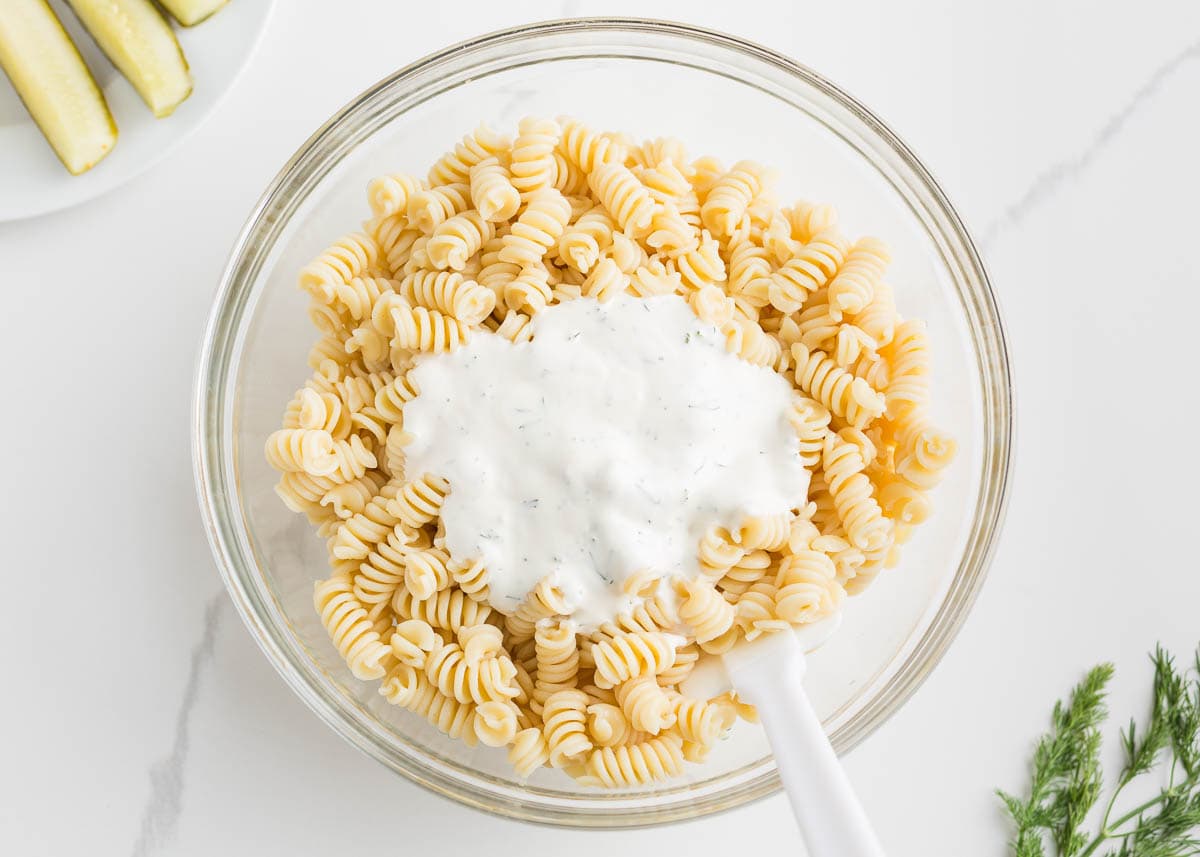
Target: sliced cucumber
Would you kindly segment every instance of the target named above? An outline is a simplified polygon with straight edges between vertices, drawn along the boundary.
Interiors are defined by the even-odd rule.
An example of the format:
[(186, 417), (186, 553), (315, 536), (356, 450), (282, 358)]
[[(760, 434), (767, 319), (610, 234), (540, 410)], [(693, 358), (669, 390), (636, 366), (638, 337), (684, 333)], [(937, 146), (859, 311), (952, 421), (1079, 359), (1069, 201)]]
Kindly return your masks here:
[(229, 0), (160, 0), (160, 4), (182, 25), (190, 27), (208, 18), (226, 4)]
[(118, 69), (129, 81), (157, 117), (169, 116), (178, 105), (191, 94), (192, 82), (186, 60), (170, 25), (150, 0), (68, 0), (69, 4), (100, 47)]
[(40, 129), (66, 168), (76, 176), (91, 168), (110, 152), (117, 140), (117, 129), (103, 95), (59, 21), (44, 0), (0, 0), (0, 63)]

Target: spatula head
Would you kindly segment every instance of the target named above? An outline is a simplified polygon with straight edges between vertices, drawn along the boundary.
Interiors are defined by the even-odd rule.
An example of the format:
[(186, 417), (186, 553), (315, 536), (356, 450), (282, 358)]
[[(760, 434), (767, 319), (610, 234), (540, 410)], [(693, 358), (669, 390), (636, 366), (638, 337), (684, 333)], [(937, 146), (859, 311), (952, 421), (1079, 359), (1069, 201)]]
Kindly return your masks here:
[[(797, 627), (791, 634), (792, 641), (783, 636), (788, 632), (764, 635), (753, 641), (739, 641), (730, 651), (719, 657), (702, 658), (681, 685), (681, 691), (688, 696), (704, 699), (709, 699), (737, 688), (735, 679), (737, 672), (764, 658), (779, 662), (781, 667), (784, 662), (791, 660), (790, 653), (798, 648), (800, 657), (817, 649), (840, 627), (843, 614), (839, 612), (817, 622)], [(790, 665), (790, 669), (803, 670), (803, 662)]]

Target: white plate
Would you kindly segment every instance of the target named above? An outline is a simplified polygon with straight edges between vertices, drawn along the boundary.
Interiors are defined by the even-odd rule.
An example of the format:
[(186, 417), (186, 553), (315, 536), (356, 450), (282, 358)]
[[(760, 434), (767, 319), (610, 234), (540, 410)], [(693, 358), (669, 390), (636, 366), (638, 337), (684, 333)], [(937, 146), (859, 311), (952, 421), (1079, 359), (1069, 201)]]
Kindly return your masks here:
[(50, 2), (103, 90), (119, 130), (117, 144), (107, 157), (91, 170), (77, 177), (68, 173), (29, 116), (6, 76), (0, 71), (0, 222), (29, 217), (73, 206), (115, 188), (149, 168), (202, 123), (233, 84), (254, 51), (265, 28), (274, 0), (232, 0), (211, 18), (191, 28), (174, 27), (191, 69), (195, 90), (168, 118), (156, 119), (130, 85), (108, 61), (62, 0)]

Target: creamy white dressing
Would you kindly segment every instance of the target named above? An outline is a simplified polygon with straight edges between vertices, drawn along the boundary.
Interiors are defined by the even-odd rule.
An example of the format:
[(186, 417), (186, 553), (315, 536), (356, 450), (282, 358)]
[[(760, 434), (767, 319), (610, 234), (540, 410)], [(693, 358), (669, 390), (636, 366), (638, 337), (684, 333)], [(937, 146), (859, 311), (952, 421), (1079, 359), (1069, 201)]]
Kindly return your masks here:
[(441, 511), (447, 550), (458, 559), (482, 558), (487, 568), (491, 603), (505, 613), (514, 610), (542, 577), (552, 574), (574, 609), (572, 617), (585, 632), (635, 604), (621, 589), (624, 581), (639, 570), (689, 577), (698, 575), (697, 545), (710, 526), (736, 527), (745, 516), (795, 509), (806, 499), (809, 475), (798, 459), (798, 439), (786, 416), (792, 393), (789, 383), (769, 368), (754, 366), (726, 352), (718, 329), (699, 320), (681, 297), (671, 295), (646, 299), (622, 297), (603, 304), (586, 298), (550, 307), (535, 317), (533, 341), (515, 345), (495, 334), (476, 334), (465, 348), (424, 359), (413, 372), (420, 394), (404, 407), (404, 429), (415, 438), (407, 448), (406, 478), (432, 473), (446, 477), (452, 488)]

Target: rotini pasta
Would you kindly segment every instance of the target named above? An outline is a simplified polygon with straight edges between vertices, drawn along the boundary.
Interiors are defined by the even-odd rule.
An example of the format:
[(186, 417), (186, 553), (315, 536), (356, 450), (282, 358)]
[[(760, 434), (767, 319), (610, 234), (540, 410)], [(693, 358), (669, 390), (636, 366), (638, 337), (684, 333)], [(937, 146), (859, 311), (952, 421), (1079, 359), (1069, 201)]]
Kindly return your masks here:
[(527, 118), (520, 121), (517, 137), (513, 144), (511, 154), (511, 183), (519, 191), (522, 201), (529, 201), (539, 192), (553, 187), (555, 172), (554, 150), (562, 133), (558, 124), (552, 120)]
[(643, 631), (623, 633), (611, 639), (592, 645), (592, 655), (595, 671), (595, 683), (602, 688), (610, 688), (634, 678), (656, 675), (674, 665), (676, 644), (674, 638), (664, 633)]
[[(749, 160), (727, 167), (712, 157), (690, 158), (681, 142), (665, 136), (643, 142), (564, 117), (523, 119), (511, 140), (481, 124), (435, 162), (424, 179), (400, 172), (376, 178), (366, 188), (370, 220), (322, 250), (298, 277), (318, 338), (306, 357), (313, 374), (286, 404), (280, 428), (264, 439), (264, 457), (280, 474), (276, 492), (289, 509), (304, 514), (326, 543), (332, 575), (314, 586), (314, 607), (337, 653), (358, 680), (379, 680), (383, 697), (469, 744), (505, 748), (518, 778), (548, 766), (597, 788), (636, 788), (679, 774), (685, 761), (700, 763), (736, 718), (755, 719), (755, 711), (731, 693), (711, 699), (689, 697), (679, 690), (703, 655), (720, 655), (740, 642), (828, 617), (900, 559), (900, 548), (932, 511), (932, 493), (957, 454), (954, 439), (937, 427), (930, 409), (930, 343), (923, 322), (899, 315), (883, 241), (843, 234), (832, 206), (807, 202), (779, 205), (769, 170)], [(514, 589), (501, 556), (483, 541), (467, 549), (454, 528), (454, 504), (485, 484), (430, 465), (421, 411), (438, 394), (432, 375), (413, 371), (431, 361), (475, 360), (480, 339), (507, 340), (529, 355), (554, 326), (556, 308), (570, 301), (604, 302), (609, 313), (635, 299), (687, 302), (688, 326), (766, 376), (785, 379), (792, 392), (777, 425), (789, 460), (808, 472), (808, 494), (741, 518), (714, 514), (688, 525), (703, 537), (674, 565), (651, 555), (610, 582), (598, 563), (594, 569), (618, 599), (596, 619), (587, 592), (558, 561), (530, 566), (548, 573), (526, 595), (527, 577)], [(541, 467), (535, 431), (525, 452), (496, 440), (470, 460), (529, 455), (531, 467)], [(528, 398), (531, 378), (515, 378), (500, 395)], [(632, 388), (628, 405), (648, 414), (655, 402)], [(629, 481), (619, 468), (580, 479)]]
[[(426, 246), (426, 254), (433, 267), (442, 270), (449, 269), (460, 272), (466, 267), (468, 260), (481, 250), (485, 242), (494, 237), (494, 225), (477, 211), (471, 210), (450, 217), (435, 227)], [(476, 321), (481, 321), (488, 313), (483, 313)]]
[(428, 182), (432, 187), (467, 182), (472, 168), (479, 163), (508, 150), (511, 144), (507, 138), (494, 132), (486, 125), (480, 125), (474, 132), (468, 135), (451, 151), (442, 156), (429, 171)]
[(682, 739), (675, 734), (666, 734), (640, 743), (595, 750), (588, 759), (586, 781), (590, 784), (600, 785), (609, 788), (626, 788), (662, 780), (678, 775), (683, 768)]
[(539, 265), (549, 248), (554, 245), (562, 235), (570, 217), (570, 205), (560, 192), (552, 188), (544, 188), (530, 194), (526, 207), (508, 234), (502, 237), (502, 247), (498, 256), (499, 261), (526, 267)]
[(331, 640), (355, 677), (363, 680), (383, 678), (391, 656), (390, 647), (382, 641), (370, 623), (367, 611), (354, 597), (350, 581), (343, 577), (335, 577), (317, 584), (314, 589), (314, 605)]
[(588, 179), (589, 187), (621, 229), (627, 232), (636, 233), (649, 228), (654, 212), (654, 202), (649, 192), (623, 163), (605, 163), (590, 173)]
[(544, 723), (543, 731), (548, 749), (548, 760), (553, 767), (560, 768), (589, 752), (593, 745), (587, 733), (587, 697), (583, 692), (575, 689), (557, 691), (545, 701), (542, 714)]

